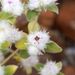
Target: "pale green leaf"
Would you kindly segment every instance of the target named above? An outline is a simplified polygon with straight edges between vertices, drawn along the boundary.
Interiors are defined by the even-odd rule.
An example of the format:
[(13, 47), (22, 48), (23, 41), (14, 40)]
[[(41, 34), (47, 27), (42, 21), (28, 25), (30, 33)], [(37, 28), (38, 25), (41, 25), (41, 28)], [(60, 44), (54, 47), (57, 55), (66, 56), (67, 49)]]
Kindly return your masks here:
[(41, 11), (41, 8), (40, 7), (35, 10), (36, 11)]
[(16, 18), (15, 17), (11, 17), (7, 19), (11, 24), (14, 24), (16, 20)]
[(36, 18), (34, 21), (29, 23), (28, 26), (29, 33), (32, 32), (33, 32), (38, 29), (39, 31), (40, 29), (40, 27), (38, 23), (36, 22), (35, 24)]
[(37, 17), (39, 14), (39, 12), (32, 10), (33, 11), (29, 10), (28, 9), (26, 16), (28, 21), (30, 21), (30, 22), (34, 20), (36, 16)]
[(10, 42), (6, 41), (4, 43), (0, 45), (0, 50), (4, 49), (10, 46), (12, 44)]
[(60, 62), (58, 62), (57, 65), (59, 68), (62, 68), (62, 63)]
[(13, 65), (9, 65), (9, 66), (4, 67), (4, 75), (13, 75), (16, 70), (17, 70), (18, 66)]
[(5, 12), (0, 12), (0, 20), (2, 20), (6, 19), (10, 17), (10, 14)]
[(44, 67), (44, 65), (40, 63), (38, 63), (38, 65), (37, 63), (35, 67), (37, 71), (41, 71), (39, 70)]
[(64, 75), (64, 74), (60, 72), (56, 75)]
[(25, 59), (26, 58), (30, 57), (30, 56), (27, 51), (28, 50), (20, 50), (20, 57)]
[(20, 40), (20, 41), (16, 43), (15, 47), (19, 49), (27, 49), (27, 44), (26, 46), (27, 40), (28, 39), (24, 39)]
[(47, 43), (45, 50), (46, 51), (52, 53), (58, 53), (62, 51), (62, 48), (54, 42), (53, 41), (49, 43)]
[(23, 6), (24, 9), (27, 9), (28, 7), (27, 3), (26, 5), (25, 3)]
[(58, 7), (54, 5), (48, 7), (49, 10), (54, 12), (58, 14)]
[(21, 61), (21, 60), (19, 56), (15, 56), (12, 58), (19, 62)]

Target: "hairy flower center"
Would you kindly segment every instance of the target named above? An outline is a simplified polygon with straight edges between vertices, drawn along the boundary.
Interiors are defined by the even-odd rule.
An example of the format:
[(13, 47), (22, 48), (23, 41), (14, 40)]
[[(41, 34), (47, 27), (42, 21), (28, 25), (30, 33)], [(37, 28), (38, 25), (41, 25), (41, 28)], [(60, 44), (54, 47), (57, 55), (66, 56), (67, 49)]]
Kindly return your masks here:
[(36, 42), (37, 41), (40, 39), (37, 35), (35, 38)]
[(7, 2), (10, 4), (13, 2), (9, 1)]

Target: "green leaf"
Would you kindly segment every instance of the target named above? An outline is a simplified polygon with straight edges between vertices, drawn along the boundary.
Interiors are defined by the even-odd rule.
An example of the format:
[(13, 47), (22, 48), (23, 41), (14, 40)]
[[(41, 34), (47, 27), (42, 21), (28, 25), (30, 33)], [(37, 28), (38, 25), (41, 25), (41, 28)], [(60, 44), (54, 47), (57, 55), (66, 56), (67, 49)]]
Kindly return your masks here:
[(40, 71), (40, 68), (43, 68), (45, 66), (43, 64), (39, 63), (38, 64), (37, 63), (35, 67), (37, 71)]
[(24, 9), (27, 9), (28, 7), (27, 3), (26, 5), (25, 3), (23, 6)]
[(60, 72), (56, 75), (64, 75), (64, 74)]
[(49, 10), (54, 12), (58, 14), (58, 7), (54, 5), (48, 7)]
[(15, 47), (19, 49), (27, 49), (27, 45), (24, 43), (27, 43), (27, 39), (24, 39), (20, 40), (20, 41), (16, 43)]
[(59, 68), (62, 68), (62, 63), (60, 62), (58, 62), (57, 65)]
[(47, 43), (45, 50), (46, 51), (52, 53), (58, 53), (62, 51), (62, 48), (54, 42), (52, 41), (51, 43)]
[(2, 50), (2, 52), (4, 56), (8, 54), (10, 52), (7, 50)]
[(14, 24), (16, 20), (16, 18), (15, 17), (11, 17), (7, 19), (11, 24)]
[(4, 75), (13, 75), (16, 70), (17, 70), (18, 66), (13, 65), (9, 65), (9, 66), (4, 67)]
[(11, 16), (10, 15), (10, 14), (5, 12), (0, 12), (0, 20), (6, 19)]
[(27, 51), (28, 50), (20, 50), (20, 57), (25, 59), (26, 58), (30, 57), (30, 56)]
[(15, 56), (12, 58), (19, 62), (21, 61), (21, 60), (19, 56)]
[(35, 10), (36, 11), (41, 11), (41, 8), (40, 7)]
[(10, 42), (6, 41), (2, 44), (1, 43), (0, 50), (1, 50), (6, 48), (10, 46), (12, 44)]
[(30, 22), (34, 20), (36, 16), (40, 15), (39, 14), (39, 12), (32, 10), (33, 11), (29, 10), (28, 9), (26, 16), (28, 21), (30, 21)]
[(38, 29), (39, 31), (40, 29), (40, 27), (38, 23), (36, 22), (35, 24), (35, 22), (37, 18), (34, 20), (34, 21), (29, 23), (28, 26), (29, 33), (32, 31), (33, 32)]

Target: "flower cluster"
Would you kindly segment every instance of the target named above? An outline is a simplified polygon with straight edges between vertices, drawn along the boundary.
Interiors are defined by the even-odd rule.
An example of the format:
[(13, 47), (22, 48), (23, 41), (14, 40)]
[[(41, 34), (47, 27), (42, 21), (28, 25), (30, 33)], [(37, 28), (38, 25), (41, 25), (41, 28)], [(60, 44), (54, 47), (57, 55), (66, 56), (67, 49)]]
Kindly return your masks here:
[(23, 7), (23, 5), (20, 0), (2, 0), (2, 10), (6, 12), (11, 13), (14, 15), (18, 15), (17, 16), (21, 15), (24, 10)]
[(47, 34), (50, 34), (45, 32), (47, 31), (36, 31), (34, 32), (33, 32), (27, 36), (28, 43), (29, 45), (28, 49), (28, 53), (31, 55), (32, 55), (36, 54), (34, 55), (42, 54), (41, 52), (42, 50), (44, 53), (44, 48), (46, 48), (46, 43), (49, 43), (49, 38), (51, 37)]
[(21, 31), (18, 31), (18, 29), (15, 29), (15, 27), (11, 25), (8, 21), (4, 20), (1, 20), (0, 23), (0, 37), (1, 41), (0, 39), (0, 44), (4, 43), (5, 41), (9, 41), (10, 43), (14, 43), (22, 39), (23, 36)]
[(57, 75), (61, 69), (61, 68), (58, 67), (56, 63), (51, 61), (47, 61), (47, 62), (44, 67), (45, 68), (41, 68), (40, 74), (43, 75)]
[(30, 68), (35, 66), (39, 61), (39, 60), (38, 56), (30, 56), (29, 58), (25, 59), (21, 59), (22, 65), (24, 68)]
[(47, 7), (48, 6), (55, 5), (55, 1), (58, 1), (56, 0), (29, 0), (28, 6), (30, 10), (34, 10), (41, 7), (41, 8), (46, 9)]

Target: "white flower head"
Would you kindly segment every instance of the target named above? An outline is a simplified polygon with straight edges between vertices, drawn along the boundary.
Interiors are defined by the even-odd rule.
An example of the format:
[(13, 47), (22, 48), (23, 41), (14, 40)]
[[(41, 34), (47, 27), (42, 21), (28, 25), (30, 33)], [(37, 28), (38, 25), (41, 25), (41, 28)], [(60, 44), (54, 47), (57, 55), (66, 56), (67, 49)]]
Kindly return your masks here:
[(33, 46), (29, 46), (28, 49), (28, 53), (31, 55), (38, 55), (43, 54), (41, 52), (37, 47)]
[(1, 31), (0, 34), (0, 45), (5, 42), (6, 38), (6, 36), (5, 36), (3, 31)]
[(39, 0), (29, 0), (28, 6), (30, 10), (33, 10), (39, 8), (40, 4)]
[(4, 75), (4, 71), (3, 67), (0, 66), (0, 75)]
[(50, 36), (48, 35), (50, 34), (46, 33), (46, 31), (36, 31), (32, 33), (27, 36), (28, 42), (32, 45), (37, 47), (38, 49), (43, 50), (44, 50), (45, 46), (46, 48), (46, 43), (50, 42), (49, 41)]
[(57, 4), (54, 2), (58, 0), (29, 0), (29, 1), (28, 5), (30, 10), (35, 10), (37, 8), (41, 8), (46, 9), (48, 6), (55, 5)]
[(44, 68), (41, 68), (40, 74), (43, 75), (57, 75), (61, 69), (58, 67), (56, 63), (51, 61), (47, 61), (47, 62), (44, 66)]
[(5, 20), (1, 20), (0, 23), (0, 29), (4, 30), (0, 32), (1, 36), (0, 34), (0, 40), (1, 38), (0, 43), (3, 43), (5, 41), (9, 41), (11, 43), (15, 43), (20, 40), (21, 40), (23, 36), (21, 31), (17, 31), (19, 30), (17, 29), (7, 21)]
[(11, 42), (12, 43), (18, 42), (18, 41), (22, 39), (23, 36), (21, 31), (18, 31), (18, 29), (12, 28), (8, 34), (7, 37), (7, 41)]
[(21, 15), (24, 10), (23, 7), (23, 5), (20, 0), (2, 0), (2, 10), (6, 12), (11, 13), (14, 15), (18, 15), (17, 16)]
[(25, 59), (21, 59), (22, 64), (24, 68), (29, 68), (34, 67), (38, 62), (39, 64), (39, 60), (38, 56), (30, 56), (29, 58)]
[(2, 52), (0, 50), (0, 62), (1, 64), (4, 60), (4, 57)]

